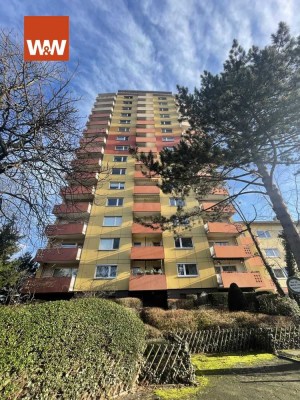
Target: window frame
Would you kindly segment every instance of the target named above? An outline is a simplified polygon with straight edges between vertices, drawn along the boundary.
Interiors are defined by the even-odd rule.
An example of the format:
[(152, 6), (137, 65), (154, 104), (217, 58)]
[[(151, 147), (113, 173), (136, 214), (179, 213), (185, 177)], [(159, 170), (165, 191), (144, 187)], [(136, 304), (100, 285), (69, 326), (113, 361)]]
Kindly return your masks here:
[[(106, 202), (106, 206), (109, 207), (122, 207), (124, 203), (124, 198), (122, 197), (107, 197)], [(116, 200), (116, 204), (113, 205), (109, 204), (109, 200)]]
[(121, 145), (116, 145), (115, 148), (115, 150), (120, 151), (127, 151), (129, 150), (129, 146), (123, 145), (125, 146)]
[(263, 239), (267, 239), (271, 238), (271, 236), (270, 231), (266, 230), (257, 230), (256, 233), (258, 238)]
[(159, 108), (159, 111), (163, 112), (164, 111), (169, 111), (169, 108), (167, 107), (161, 107), (163, 108)]
[(118, 132), (130, 132), (130, 128), (128, 127), (118, 127)]
[[(175, 249), (189, 249), (194, 248), (193, 240), (192, 237), (174, 237), (174, 245)], [(190, 239), (191, 241), (191, 246), (183, 246), (182, 239)], [(181, 246), (176, 246), (176, 241), (179, 241), (180, 245)]]
[[(279, 267), (272, 267), (273, 272), (275, 277), (278, 279), (287, 279), (287, 275), (285, 270), (283, 269), (285, 268), (282, 268), (278, 266)], [(280, 274), (281, 272), (283, 276), (278, 276), (276, 275), (278, 270), (279, 272), (280, 270)]]
[[(127, 160), (128, 156), (115, 155), (117, 156), (113, 156), (113, 162), (127, 162)], [(116, 159), (118, 157), (122, 160), (116, 160)]]
[[(126, 168), (113, 167), (111, 170), (111, 175), (126, 175)], [(116, 171), (119, 171), (119, 173), (116, 173)]]
[(118, 136), (116, 137), (116, 141), (128, 141), (129, 140), (129, 136), (123, 135)]
[(171, 128), (162, 128), (161, 131), (161, 133), (173, 133), (173, 129)]
[(124, 117), (131, 117), (132, 114), (130, 113), (121, 113), (121, 115), (119, 116)]
[[(99, 245), (98, 251), (114, 251), (119, 250), (120, 246), (120, 238), (100, 238)], [(107, 241), (111, 241), (112, 243), (111, 248), (101, 248), (101, 242), (106, 240)], [(116, 242), (116, 246), (115, 248), (115, 244)]]
[[(122, 216), (103, 216), (103, 220), (102, 225), (104, 227), (114, 227), (121, 226), (122, 224)], [(107, 221), (108, 218), (114, 219), (114, 221), (115, 223), (111, 225), (106, 224), (105, 221)], [(119, 222), (117, 225), (118, 220)], [(116, 219), (120, 218), (119, 219), (119, 220)]]
[[(112, 190), (124, 190), (125, 188), (125, 182), (118, 182), (112, 181), (114, 182), (109, 182), (109, 189)], [(117, 187), (115, 188), (111, 187), (111, 184), (118, 184), (118, 186), (121, 186), (123, 183), (123, 187)]]
[(163, 121), (165, 120), (159, 122), (161, 123), (159, 124), (164, 125), (172, 125), (172, 121)]
[[(189, 277), (187, 278), (193, 277), (197, 277), (199, 276), (199, 272), (197, 266), (197, 264), (195, 263), (185, 262), (187, 263), (178, 263), (176, 264), (177, 270), (177, 276), (180, 278)], [(194, 265), (196, 269), (197, 274), (186, 274), (186, 266), (188, 266), (189, 265)], [(180, 274), (179, 271), (179, 266), (183, 266), (184, 268), (184, 274)]]
[[(169, 200), (169, 205), (173, 207), (182, 207), (186, 206), (186, 204), (185, 200), (179, 199), (181, 198), (170, 197)], [(179, 201), (183, 204), (178, 205), (177, 203)], [(173, 200), (175, 204), (172, 204), (172, 202)]]
[[(117, 272), (118, 268), (117, 264), (97, 264), (95, 270), (94, 279), (104, 280), (115, 279), (117, 276)], [(97, 276), (97, 271), (98, 267), (109, 267), (109, 275), (107, 277)], [(111, 274), (111, 267), (115, 267), (115, 276), (110, 276)]]
[(170, 137), (166, 136), (164, 137), (162, 137), (162, 142), (174, 142), (175, 141), (175, 137), (171, 136)]
[[(278, 249), (279, 248), (265, 248), (264, 251), (265, 251), (266, 257), (274, 258), (278, 258), (280, 257), (280, 253)], [(274, 253), (278, 255), (268, 255), (268, 251), (272, 251)]]

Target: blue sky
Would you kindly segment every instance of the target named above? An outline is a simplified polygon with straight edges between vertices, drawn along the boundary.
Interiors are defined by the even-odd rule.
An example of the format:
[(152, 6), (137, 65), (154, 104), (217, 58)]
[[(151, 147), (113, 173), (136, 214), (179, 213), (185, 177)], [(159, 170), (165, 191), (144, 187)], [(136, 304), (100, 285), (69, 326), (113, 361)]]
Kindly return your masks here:
[(269, 42), (270, 34), (275, 31), (280, 20), (289, 23), (293, 34), (300, 34), (300, 2), (295, 0), (110, 0), (2, 0), (0, 19), (0, 26), (10, 29), (15, 29), (21, 36), (23, 32), (23, 16), (28, 15), (70, 15), (71, 33), (71, 56), (70, 67), (74, 68), (78, 61), (79, 67), (73, 82), (73, 88), (82, 98), (80, 108), (83, 116), (87, 116), (98, 92), (114, 92), (119, 89), (164, 90), (176, 92), (176, 84), (187, 86), (192, 89), (199, 84), (201, 72), (206, 69), (216, 73), (220, 70), (235, 37), (246, 49), (253, 44), (262, 46)]
[[(82, 117), (87, 118), (98, 92), (115, 92), (119, 89), (158, 90), (167, 90), (175, 93), (177, 84), (188, 86), (191, 90), (200, 83), (200, 75), (205, 69), (215, 73), (219, 72), (235, 37), (247, 50), (252, 44), (263, 46), (270, 42), (270, 34), (275, 32), (280, 21), (285, 21), (290, 27), (293, 35), (300, 35), (300, 0), (50, 0), (1, 0), (0, 27), (18, 32), (21, 39), (23, 32), (23, 17), (27, 15), (69, 15), (71, 30), (70, 41), (71, 47), (69, 67), (73, 71), (79, 65), (72, 83), (72, 88), (77, 96), (81, 96), (80, 109)], [(282, 185), (287, 200), (293, 208), (295, 204), (295, 192), (291, 185)], [(269, 218), (273, 214), (262, 200), (259, 204), (259, 218)], [(241, 199), (241, 204), (244, 209), (249, 211), (248, 218), (253, 214), (245, 200)], [(287, 176), (281, 173), (280, 179), (282, 183), (287, 181)]]

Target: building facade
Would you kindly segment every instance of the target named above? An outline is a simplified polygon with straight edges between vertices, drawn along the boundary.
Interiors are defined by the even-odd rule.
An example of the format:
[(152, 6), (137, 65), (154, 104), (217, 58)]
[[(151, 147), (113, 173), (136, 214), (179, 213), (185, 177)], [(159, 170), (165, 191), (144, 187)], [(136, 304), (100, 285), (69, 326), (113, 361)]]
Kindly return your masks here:
[(233, 281), (245, 290), (275, 290), (260, 258), (254, 252), (250, 238), (244, 234), (241, 225), (231, 222), (235, 209), (231, 206), (225, 207), (217, 218), (213, 205), (225, 198), (227, 191), (220, 187), (207, 196), (188, 196), (184, 208), (202, 207), (203, 219), (175, 236), (172, 231), (148, 228), (135, 222), (135, 217), (149, 218), (155, 215), (173, 215), (180, 200), (162, 193), (156, 185), (160, 177), (145, 175), (142, 171), (144, 167), (130, 155), (129, 149), (137, 147), (140, 152), (153, 152), (156, 156), (164, 148), (174, 149), (186, 127), (178, 121), (178, 112), (174, 97), (171, 92), (120, 91), (116, 93), (100, 94), (97, 98), (86, 126), (74, 163), (77, 172), (68, 178), (69, 186), (61, 190), (62, 203), (55, 206), (53, 212), (56, 217), (55, 223), (47, 227), (48, 247), (38, 251), (36, 259), (41, 265), (36, 277), (28, 281), (27, 289), (37, 295), (58, 295), (88, 292), (102, 292), (117, 296), (138, 296), (146, 302), (161, 304), (168, 298), (183, 297), (190, 293), (199, 294), (203, 291), (227, 290)]

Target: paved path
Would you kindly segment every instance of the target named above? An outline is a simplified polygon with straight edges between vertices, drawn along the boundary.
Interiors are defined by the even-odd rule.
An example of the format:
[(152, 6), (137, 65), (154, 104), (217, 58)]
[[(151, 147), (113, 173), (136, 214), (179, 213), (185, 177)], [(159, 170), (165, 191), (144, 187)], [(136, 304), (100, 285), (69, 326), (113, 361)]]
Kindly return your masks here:
[[(239, 367), (223, 370), (213, 370), (203, 371), (205, 375), (209, 380), (209, 385), (193, 399), (204, 400), (296, 400), (300, 400), (300, 363), (283, 359), (275, 358), (274, 360), (246, 367)], [(122, 397), (123, 400), (157, 400), (160, 398), (153, 394), (153, 390), (149, 389), (145, 390), (143, 389), (132, 395)], [(186, 398), (185, 396), (184, 400), (193, 400)]]

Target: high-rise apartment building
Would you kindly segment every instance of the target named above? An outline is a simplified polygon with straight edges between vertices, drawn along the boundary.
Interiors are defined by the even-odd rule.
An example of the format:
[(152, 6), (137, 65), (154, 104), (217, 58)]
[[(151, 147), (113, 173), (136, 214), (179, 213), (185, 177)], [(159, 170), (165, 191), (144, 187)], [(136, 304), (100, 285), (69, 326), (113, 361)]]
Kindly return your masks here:
[[(53, 212), (56, 217), (56, 223), (47, 227), (48, 247), (38, 251), (36, 259), (41, 265), (36, 277), (28, 282), (27, 288), (36, 295), (51, 294), (56, 296), (78, 292), (101, 291), (118, 296), (137, 296), (152, 304), (164, 304), (167, 298), (183, 297), (188, 294), (222, 290), (227, 290), (233, 281), (245, 290), (274, 288), (260, 258), (256, 255), (249, 237), (241, 232), (240, 226), (231, 222), (235, 210), (231, 205), (224, 208), (216, 221), (213, 205), (223, 199), (227, 192), (224, 188), (218, 188), (209, 195), (187, 197), (184, 208), (200, 207), (204, 210), (203, 221), (193, 224), (191, 229), (182, 230), (182, 235), (176, 235), (171, 231), (154, 230), (134, 222), (136, 217), (147, 218), (156, 215), (170, 216), (174, 213), (180, 200), (162, 193), (157, 185), (158, 176), (145, 176), (142, 171), (143, 166), (130, 155), (129, 147), (137, 147), (141, 153), (152, 151), (157, 157), (163, 148), (173, 149), (180, 140), (186, 126), (178, 122), (178, 113), (174, 98), (171, 92), (127, 91), (101, 94), (97, 97), (81, 141), (82, 147), (78, 149), (74, 163), (81, 171), (68, 178), (69, 186), (61, 190), (62, 203), (55, 206)], [(109, 167), (110, 173), (108, 178), (103, 170)]]

